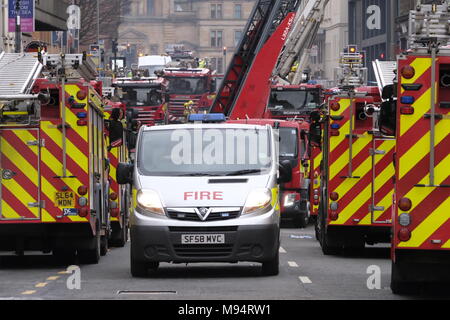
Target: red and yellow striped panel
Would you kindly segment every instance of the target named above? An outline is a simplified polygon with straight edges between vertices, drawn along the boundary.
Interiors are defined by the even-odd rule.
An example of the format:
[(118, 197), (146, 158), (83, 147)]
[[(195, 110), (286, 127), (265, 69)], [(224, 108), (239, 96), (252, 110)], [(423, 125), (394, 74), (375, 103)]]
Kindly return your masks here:
[[(354, 136), (352, 144), (352, 177), (349, 177), (350, 157), (350, 108), (354, 108), (354, 102), (347, 97), (335, 100), (340, 104), (340, 110), (331, 112), (331, 116), (342, 117), (342, 120), (332, 120), (329, 131), (334, 133), (337, 129), (331, 129), (331, 124), (339, 124), (339, 135), (330, 135), (329, 141), (328, 164), (329, 169), (328, 176), (328, 194), (335, 192), (339, 195), (337, 212), (339, 218), (334, 222), (328, 216), (328, 224), (336, 226), (390, 226), (391, 220), (394, 170), (393, 161), (395, 140), (376, 140), (368, 130), (356, 129), (356, 119), (353, 123)], [(378, 150), (377, 155), (372, 155), (372, 150)], [(329, 206), (333, 202), (329, 197)], [(355, 120), (356, 109), (353, 112)]]
[(0, 218), (3, 220), (40, 220), (41, 214), (39, 193), (40, 179), (38, 172), (39, 162), (39, 146), (33, 143), (39, 141), (39, 131), (35, 129), (6, 129), (0, 131), (0, 144), (1, 154), (0, 162), (3, 176), (1, 184), (1, 199)]
[[(411, 225), (407, 227), (411, 234), (411, 239), (406, 242), (401, 242), (398, 237), (398, 233), (401, 228), (397, 217), (404, 212), (395, 206), (395, 216), (393, 244), (394, 249), (450, 250), (450, 187), (450, 153), (450, 109), (442, 108), (440, 102), (450, 102), (450, 88), (441, 87), (440, 76), (442, 70), (450, 70), (450, 57), (438, 57), (436, 61), (436, 114), (440, 115), (440, 118), (436, 118), (434, 140), (434, 169), (435, 181), (432, 187), (430, 163), (432, 146), (431, 141), (431, 121), (429, 115), (431, 111), (432, 97), (431, 85), (432, 61), (429, 56), (411, 56), (399, 61), (399, 75), (404, 66), (409, 65), (415, 68), (415, 76), (411, 79), (400, 78), (399, 101), (401, 102), (401, 96), (414, 96), (413, 115), (400, 114), (400, 108), (405, 105), (399, 102), (397, 138), (396, 199), (397, 204), (401, 198), (409, 198), (412, 202), (412, 208), (408, 212), (412, 219)], [(408, 91), (402, 88), (401, 84), (419, 84), (423, 86), (417, 91)]]

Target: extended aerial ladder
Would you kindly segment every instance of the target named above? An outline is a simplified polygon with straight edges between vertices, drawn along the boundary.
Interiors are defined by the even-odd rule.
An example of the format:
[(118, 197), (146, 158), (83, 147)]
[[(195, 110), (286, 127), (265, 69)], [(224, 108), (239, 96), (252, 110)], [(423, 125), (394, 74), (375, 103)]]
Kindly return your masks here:
[(254, 9), (244, 32), (244, 36), (236, 53), (233, 58), (210, 111), (214, 113), (222, 113), (231, 119), (246, 118), (263, 118), (270, 89), (270, 77), (293, 24), (301, 0), (259, 0)]
[[(305, 68), (308, 62), (313, 44), (324, 18), (325, 9), (328, 4), (329, 0), (309, 0), (303, 2), (300, 15), (298, 17), (295, 25), (286, 44), (284, 51), (274, 72), (274, 76), (281, 82), (297, 85), (302, 82)], [(296, 66), (295, 71), (292, 71), (294, 66)]]

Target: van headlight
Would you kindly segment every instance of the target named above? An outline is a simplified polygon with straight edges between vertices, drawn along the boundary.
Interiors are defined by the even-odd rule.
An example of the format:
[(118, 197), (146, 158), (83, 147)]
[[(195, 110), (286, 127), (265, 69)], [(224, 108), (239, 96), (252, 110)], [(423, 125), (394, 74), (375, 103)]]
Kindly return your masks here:
[(139, 190), (137, 193), (136, 199), (137, 203), (137, 206), (145, 211), (152, 212), (150, 213), (156, 214), (165, 215), (161, 200), (159, 196), (155, 191), (151, 190)]
[(244, 207), (243, 214), (250, 214), (257, 213), (262, 214), (266, 213), (272, 209), (272, 192), (268, 189), (258, 189), (252, 191), (248, 196)]

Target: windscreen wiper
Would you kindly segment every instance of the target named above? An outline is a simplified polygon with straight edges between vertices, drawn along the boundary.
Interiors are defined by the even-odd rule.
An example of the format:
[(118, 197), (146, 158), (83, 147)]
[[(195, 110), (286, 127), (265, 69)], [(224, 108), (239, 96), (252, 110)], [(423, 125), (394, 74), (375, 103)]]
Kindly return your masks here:
[(182, 177), (213, 177), (222, 176), (218, 174), (199, 173), (190, 173), (188, 174), (183, 174), (177, 175), (175, 176)]
[(241, 170), (229, 173), (224, 176), (236, 176), (252, 174), (256, 173), (260, 173), (263, 171), (260, 169), (251, 169), (247, 170)]

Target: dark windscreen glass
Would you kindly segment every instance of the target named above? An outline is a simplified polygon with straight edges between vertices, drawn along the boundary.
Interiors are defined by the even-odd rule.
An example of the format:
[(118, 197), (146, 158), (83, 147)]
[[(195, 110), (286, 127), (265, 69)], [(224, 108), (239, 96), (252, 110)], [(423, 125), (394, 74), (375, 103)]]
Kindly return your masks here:
[(299, 138), (298, 134), (298, 130), (293, 128), (280, 128), (279, 133), (280, 138), (279, 149), (280, 157), (285, 158), (293, 159), (298, 157), (298, 140)]
[(260, 174), (270, 170), (272, 165), (270, 138), (269, 130), (206, 129), (181, 129), (179, 130), (160, 130), (144, 132), (140, 142), (138, 160), (138, 169), (142, 174), (150, 176), (203, 176), (214, 175), (218, 176), (233, 175)]
[(189, 77), (181, 78), (183, 77), (168, 77), (169, 83), (169, 92), (172, 94), (196, 95), (200, 95), (208, 92), (208, 85), (206, 77), (199, 77), (195, 78)]
[(299, 90), (293, 91), (286, 90), (282, 91), (273, 91), (270, 98), (269, 107), (271, 110), (290, 111), (296, 111), (309, 110), (313, 109), (317, 107), (320, 101), (320, 96), (318, 90), (298, 91)]
[(162, 98), (160, 93), (154, 88), (139, 88), (131, 87), (127, 86), (126, 88), (122, 88), (122, 92), (123, 96), (122, 100), (130, 107), (153, 106), (159, 106), (162, 102)]

